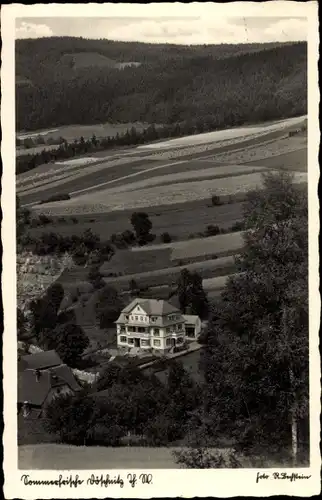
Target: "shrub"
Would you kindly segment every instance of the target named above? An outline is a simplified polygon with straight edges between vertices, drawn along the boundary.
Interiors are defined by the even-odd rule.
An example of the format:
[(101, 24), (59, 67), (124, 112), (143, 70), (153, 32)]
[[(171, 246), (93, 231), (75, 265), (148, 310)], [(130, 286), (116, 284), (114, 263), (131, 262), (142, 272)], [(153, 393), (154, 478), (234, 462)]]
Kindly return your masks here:
[(172, 239), (169, 233), (167, 232), (165, 232), (161, 234), (161, 241), (164, 243), (169, 243), (173, 240)]
[(52, 222), (52, 219), (43, 214), (40, 214), (38, 219), (41, 226), (42, 225), (46, 225)]
[(217, 226), (212, 225), (208, 225), (207, 227), (206, 234), (208, 236), (214, 236), (219, 234), (220, 233), (220, 229), (219, 226), (215, 225)]
[(213, 195), (211, 199), (212, 205), (213, 206), (218, 206), (222, 204), (219, 196), (217, 195)]
[(246, 228), (245, 227), (245, 226), (243, 221), (238, 221), (236, 222), (232, 225), (230, 229), (232, 232), (236, 232), (241, 231)]
[(30, 226), (31, 228), (35, 228), (39, 226), (39, 219), (37, 218), (32, 218), (30, 222)]
[(79, 223), (78, 222), (78, 219), (75, 217), (71, 217), (71, 221), (75, 224)]
[(55, 194), (41, 201), (39, 204), (43, 204), (53, 202), (67, 200), (71, 199), (69, 194)]
[(102, 288), (105, 284), (104, 279), (103, 281), (103, 276), (100, 272), (98, 268), (95, 266), (91, 268), (88, 274), (88, 281), (93, 285), (94, 289), (98, 289)]
[(62, 223), (66, 223), (66, 221), (64, 217), (58, 217), (57, 221), (59, 221), (57, 222), (64, 224)]

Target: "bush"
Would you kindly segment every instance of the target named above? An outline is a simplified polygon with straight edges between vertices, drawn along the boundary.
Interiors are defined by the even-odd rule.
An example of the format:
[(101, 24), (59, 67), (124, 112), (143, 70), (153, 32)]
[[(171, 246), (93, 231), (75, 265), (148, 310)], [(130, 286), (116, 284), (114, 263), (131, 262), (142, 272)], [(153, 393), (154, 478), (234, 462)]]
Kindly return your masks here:
[(217, 235), (221, 232), (219, 226), (215, 225), (217, 226), (212, 225), (208, 225), (207, 228), (206, 232), (206, 236), (213, 236)]
[(243, 221), (237, 221), (230, 227), (231, 232), (236, 232), (241, 231), (245, 229), (245, 225)]
[(71, 217), (71, 222), (72, 220), (73, 224), (77, 224), (78, 223), (78, 219), (75, 217)]
[(63, 217), (58, 217), (57, 221), (62, 224), (66, 223), (66, 219)]
[(38, 218), (32, 218), (30, 222), (30, 226), (31, 228), (35, 228), (39, 226), (40, 225), (39, 220)]
[(213, 195), (211, 199), (212, 205), (213, 206), (218, 206), (222, 204), (219, 196), (217, 195)]
[(173, 240), (172, 239), (169, 233), (167, 232), (165, 232), (161, 234), (161, 241), (164, 243), (169, 243)]
[(67, 200), (71, 199), (69, 194), (55, 194), (57, 195), (53, 195), (41, 201), (39, 204), (43, 204), (53, 202)]
[(40, 226), (41, 225), (46, 225), (52, 222), (53, 222), (52, 219), (43, 214), (40, 214), (38, 218)]

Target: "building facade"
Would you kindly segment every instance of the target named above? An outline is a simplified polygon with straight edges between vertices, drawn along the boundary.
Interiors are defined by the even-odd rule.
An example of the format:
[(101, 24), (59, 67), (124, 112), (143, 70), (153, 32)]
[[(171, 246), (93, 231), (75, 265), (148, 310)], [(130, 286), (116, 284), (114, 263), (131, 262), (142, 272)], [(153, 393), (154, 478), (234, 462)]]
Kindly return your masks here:
[(145, 350), (152, 350), (156, 352), (164, 353), (168, 352), (175, 347), (183, 347), (185, 342), (185, 320), (179, 309), (176, 308), (164, 300), (148, 299), (142, 299), (138, 298), (133, 300), (121, 313), (116, 323), (117, 333), (117, 344), (119, 348), (133, 348)]
[(200, 335), (202, 327), (201, 319), (196, 315), (183, 315), (183, 316), (185, 320), (185, 329), (186, 339), (188, 340), (192, 340), (196, 339)]

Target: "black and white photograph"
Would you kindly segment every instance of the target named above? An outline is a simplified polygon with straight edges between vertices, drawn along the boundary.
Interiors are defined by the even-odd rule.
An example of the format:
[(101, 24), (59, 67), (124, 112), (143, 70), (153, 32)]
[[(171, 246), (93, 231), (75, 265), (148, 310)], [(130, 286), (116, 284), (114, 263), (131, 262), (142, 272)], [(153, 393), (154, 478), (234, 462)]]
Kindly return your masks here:
[[(3, 43), (10, 46), (2, 69), (2, 116), (4, 168), (2, 206), (4, 217), (2, 229), (4, 278), (2, 290), (5, 316), (4, 343), (4, 378), (5, 406), (12, 416), (3, 441), (15, 448), (16, 485), (22, 488), (19, 498), (126, 497), (181, 496), (216, 496), (215, 480), (229, 497), (245, 492), (235, 478), (247, 471), (250, 495), (320, 493), (319, 421), (320, 401), (318, 234), (318, 152), (319, 144), (317, 64), (318, 51), (317, 2), (244, 2), (222, 5), (213, 3), (173, 4), (8, 5), (2, 11)], [(12, 107), (4, 96), (11, 75)], [(197, 486), (197, 473), (206, 475), (208, 486)], [(6, 69), (7, 56), (12, 62), (12, 70)], [(229, 469), (231, 477), (220, 474)]]

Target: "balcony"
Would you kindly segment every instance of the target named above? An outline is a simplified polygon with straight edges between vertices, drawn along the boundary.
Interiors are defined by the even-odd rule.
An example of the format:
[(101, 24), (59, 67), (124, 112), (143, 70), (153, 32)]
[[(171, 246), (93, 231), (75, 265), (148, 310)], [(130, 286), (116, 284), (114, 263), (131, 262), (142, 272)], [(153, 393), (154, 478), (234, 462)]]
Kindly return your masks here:
[(149, 328), (139, 327), (127, 327), (126, 334), (133, 337), (150, 337), (151, 335), (150, 329)]

